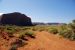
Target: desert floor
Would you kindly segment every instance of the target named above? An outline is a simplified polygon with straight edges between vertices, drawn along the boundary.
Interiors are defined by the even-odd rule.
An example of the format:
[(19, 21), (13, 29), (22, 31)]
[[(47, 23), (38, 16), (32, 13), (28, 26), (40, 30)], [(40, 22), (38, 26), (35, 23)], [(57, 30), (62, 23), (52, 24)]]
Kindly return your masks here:
[(59, 35), (54, 35), (47, 32), (43, 32), (45, 31), (41, 32), (35, 32), (36, 34), (36, 39), (34, 39), (30, 40), (28, 45), (23, 47), (19, 48), (19, 50), (75, 50), (75, 41), (71, 41), (67, 39), (65, 39), (61, 37), (57, 36)]
[[(62, 37), (60, 37), (57, 35), (51, 34), (47, 32), (43, 31), (41, 32), (37, 32), (36, 30), (35, 34), (36, 32), (36, 38), (34, 39), (30, 38), (28, 42), (27, 40), (28, 44), (23, 46), (24, 47), (19, 47), (18, 50), (75, 50), (75, 41), (71, 41)], [(11, 43), (10, 42), (14, 41), (15, 39), (14, 38), (9, 40), (10, 41), (3, 40), (5, 39), (0, 38), (0, 50), (7, 50), (11, 47), (6, 45)], [(7, 46), (7, 47), (6, 48), (6, 46)]]

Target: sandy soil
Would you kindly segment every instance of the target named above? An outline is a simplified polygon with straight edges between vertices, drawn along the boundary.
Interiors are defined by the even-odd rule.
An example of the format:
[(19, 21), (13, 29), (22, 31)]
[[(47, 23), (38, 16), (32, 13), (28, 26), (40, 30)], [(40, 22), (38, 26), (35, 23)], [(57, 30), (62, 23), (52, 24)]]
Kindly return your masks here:
[[(18, 50), (75, 50), (75, 41), (71, 41), (67, 39), (65, 39), (61, 37), (61, 38), (58, 35), (54, 35), (47, 32), (44, 32), (44, 31), (43, 32), (35, 32), (36, 33), (36, 38), (35, 39), (29, 39), (28, 44), (22, 47), (18, 48)], [(0, 39), (1, 41), (0, 41), (0, 50), (8, 50), (10, 46), (7, 46), (7, 44), (9, 44), (11, 41), (14, 41), (14, 39), (13, 40), (11, 39), (11, 41), (8, 42), (4, 40)], [(2, 44), (3, 46), (1, 46)], [(4, 43), (5, 43), (5, 44)], [(4, 45), (3, 44), (4, 44)]]
[(36, 39), (34, 39), (30, 40), (28, 45), (23, 47), (19, 48), (19, 50), (75, 50), (75, 41), (71, 41), (63, 38), (60, 38), (59, 36), (51, 34), (47, 32), (36, 32)]

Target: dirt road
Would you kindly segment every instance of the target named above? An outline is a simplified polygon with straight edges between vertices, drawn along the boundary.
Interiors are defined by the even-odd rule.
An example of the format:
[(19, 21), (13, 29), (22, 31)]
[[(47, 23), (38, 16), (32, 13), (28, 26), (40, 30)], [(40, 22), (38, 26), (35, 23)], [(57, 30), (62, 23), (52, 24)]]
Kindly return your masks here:
[(62, 38), (59, 38), (59, 36), (51, 34), (47, 32), (36, 32), (36, 39), (33, 39), (28, 42), (28, 45), (27, 45), (23, 47), (19, 48), (19, 50), (75, 50), (75, 41), (70, 41), (66, 39)]

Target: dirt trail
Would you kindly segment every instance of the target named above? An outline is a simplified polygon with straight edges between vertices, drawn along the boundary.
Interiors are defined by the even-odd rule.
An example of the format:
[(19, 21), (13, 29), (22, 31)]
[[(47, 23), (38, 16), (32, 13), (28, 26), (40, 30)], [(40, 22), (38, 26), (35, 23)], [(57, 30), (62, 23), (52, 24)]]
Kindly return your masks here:
[(28, 42), (28, 45), (27, 45), (23, 47), (19, 48), (19, 50), (75, 50), (75, 41), (70, 41), (66, 39), (60, 38), (58, 36), (51, 34), (47, 32), (36, 32), (36, 39), (33, 39)]

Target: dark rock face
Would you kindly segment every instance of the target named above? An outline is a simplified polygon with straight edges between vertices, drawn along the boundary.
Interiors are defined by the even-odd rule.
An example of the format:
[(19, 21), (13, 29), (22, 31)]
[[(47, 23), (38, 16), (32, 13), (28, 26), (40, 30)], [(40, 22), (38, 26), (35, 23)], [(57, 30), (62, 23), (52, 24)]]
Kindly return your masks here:
[(3, 14), (1, 20), (1, 24), (9, 24), (21, 26), (32, 26), (31, 18), (30, 18), (23, 14), (17, 12), (13, 12), (15, 13)]

